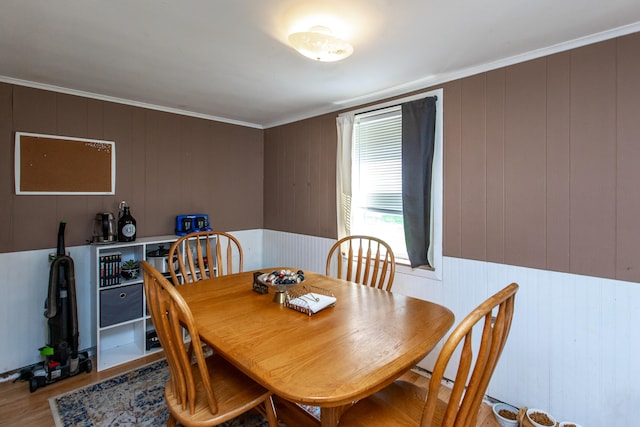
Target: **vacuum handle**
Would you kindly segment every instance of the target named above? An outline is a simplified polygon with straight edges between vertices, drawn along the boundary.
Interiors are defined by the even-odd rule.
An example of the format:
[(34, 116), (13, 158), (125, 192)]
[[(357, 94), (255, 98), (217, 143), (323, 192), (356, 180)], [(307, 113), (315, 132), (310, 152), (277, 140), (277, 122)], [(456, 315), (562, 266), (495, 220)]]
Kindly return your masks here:
[(61, 221), (59, 225), (58, 237), (57, 242), (57, 255), (60, 256), (64, 256), (65, 254), (65, 247), (64, 234), (66, 225), (66, 221)]

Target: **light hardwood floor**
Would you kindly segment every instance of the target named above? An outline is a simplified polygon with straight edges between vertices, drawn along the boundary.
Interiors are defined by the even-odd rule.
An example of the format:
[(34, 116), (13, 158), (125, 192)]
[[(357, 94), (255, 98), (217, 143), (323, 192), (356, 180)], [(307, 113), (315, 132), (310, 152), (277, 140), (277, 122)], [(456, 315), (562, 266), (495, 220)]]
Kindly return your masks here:
[[(80, 373), (76, 375), (38, 389), (34, 393), (29, 392), (29, 382), (13, 381), (0, 382), (0, 426), (34, 426), (43, 427), (54, 426), (54, 422), (51, 412), (48, 399), (62, 393), (112, 377), (163, 357), (161, 353), (156, 353), (141, 359), (110, 369), (99, 372), (94, 369), (91, 373)], [(290, 427), (304, 427), (315, 424), (304, 421), (293, 413), (289, 413), (289, 406), (281, 402), (276, 406), (282, 420), (289, 420)], [(500, 427), (495, 420), (489, 406), (484, 404), (480, 412), (477, 427)], [(406, 379), (421, 384), (427, 384), (428, 380), (421, 374), (414, 372), (410, 372), (402, 376)]]

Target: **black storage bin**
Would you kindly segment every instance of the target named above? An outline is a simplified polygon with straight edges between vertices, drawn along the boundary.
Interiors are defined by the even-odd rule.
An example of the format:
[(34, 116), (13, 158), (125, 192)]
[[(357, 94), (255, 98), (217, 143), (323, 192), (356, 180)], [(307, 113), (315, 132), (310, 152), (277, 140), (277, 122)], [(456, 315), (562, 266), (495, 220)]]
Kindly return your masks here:
[(161, 346), (159, 339), (155, 330), (150, 330), (146, 331), (146, 350), (149, 351), (152, 349), (156, 348), (160, 348)]
[(143, 284), (135, 284), (111, 289), (100, 290), (100, 326), (104, 327), (142, 317), (143, 293)]

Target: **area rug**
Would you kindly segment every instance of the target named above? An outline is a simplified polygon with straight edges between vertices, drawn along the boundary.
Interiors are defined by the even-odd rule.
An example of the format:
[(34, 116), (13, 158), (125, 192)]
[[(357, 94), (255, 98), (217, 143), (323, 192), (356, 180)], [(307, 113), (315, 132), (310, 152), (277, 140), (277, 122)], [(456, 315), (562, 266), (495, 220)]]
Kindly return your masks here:
[[(166, 426), (169, 414), (164, 401), (164, 388), (169, 375), (167, 363), (164, 359), (109, 379), (50, 398), (49, 401), (55, 422), (57, 427), (96, 427), (119, 426), (142, 426), (147, 427)], [(259, 414), (251, 412), (222, 424), (223, 427), (262, 427), (268, 425), (267, 421)]]

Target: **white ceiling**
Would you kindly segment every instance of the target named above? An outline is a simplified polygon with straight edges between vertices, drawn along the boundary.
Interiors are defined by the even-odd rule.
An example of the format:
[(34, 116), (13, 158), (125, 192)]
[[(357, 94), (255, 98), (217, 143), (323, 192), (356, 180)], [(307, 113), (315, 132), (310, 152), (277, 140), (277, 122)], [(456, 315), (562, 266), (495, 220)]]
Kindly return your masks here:
[[(0, 81), (66, 92), (264, 128), (373, 101), (527, 59), (640, 30), (640, 0), (630, 0), (342, 0), (0, 0)], [(327, 25), (353, 43), (356, 52), (343, 62), (321, 63), (305, 58), (288, 46), (287, 35), (294, 30), (304, 30), (314, 25)]]

